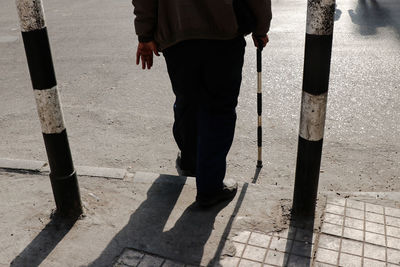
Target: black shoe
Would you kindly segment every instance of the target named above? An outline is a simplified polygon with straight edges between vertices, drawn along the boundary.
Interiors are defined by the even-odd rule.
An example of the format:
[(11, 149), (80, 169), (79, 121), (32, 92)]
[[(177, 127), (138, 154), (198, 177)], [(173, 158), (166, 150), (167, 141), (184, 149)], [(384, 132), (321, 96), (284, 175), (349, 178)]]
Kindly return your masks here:
[(186, 168), (186, 166), (184, 165), (182, 165), (182, 160), (181, 153), (178, 153), (176, 161), (176, 167), (177, 171), (180, 176), (187, 176), (196, 177), (196, 170), (193, 168)]
[(238, 184), (234, 181), (230, 179), (231, 180), (224, 181), (223, 185), (223, 189), (219, 192), (212, 194), (197, 194), (196, 199), (196, 201), (200, 207), (206, 208), (227, 200), (232, 200), (235, 196), (237, 192), (238, 186)]

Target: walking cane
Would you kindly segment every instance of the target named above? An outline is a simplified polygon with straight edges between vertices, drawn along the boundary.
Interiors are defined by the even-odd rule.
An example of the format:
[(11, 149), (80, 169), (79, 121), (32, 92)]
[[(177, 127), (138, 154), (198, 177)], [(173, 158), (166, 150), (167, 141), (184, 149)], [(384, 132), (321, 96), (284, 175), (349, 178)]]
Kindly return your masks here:
[(258, 155), (257, 165), (256, 167), (261, 169), (263, 167), (262, 162), (262, 108), (262, 78), (261, 74), (262, 68), (262, 59), (263, 41), (261, 40), (257, 40), (258, 45), (257, 52), (257, 74), (258, 78), (257, 89), (257, 104), (258, 122), (257, 133)]

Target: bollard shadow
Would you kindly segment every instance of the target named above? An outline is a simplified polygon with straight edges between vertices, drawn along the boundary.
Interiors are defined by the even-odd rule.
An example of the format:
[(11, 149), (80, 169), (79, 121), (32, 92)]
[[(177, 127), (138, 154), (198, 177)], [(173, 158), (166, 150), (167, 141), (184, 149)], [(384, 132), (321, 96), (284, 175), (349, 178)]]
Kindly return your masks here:
[(15, 267), (23, 267), (30, 266), (32, 267), (39, 266), (47, 257), (59, 243), (68, 233), (76, 223), (77, 219), (73, 220), (63, 219), (55, 216), (45, 227), (31, 242), (10, 264), (10, 266)]
[[(88, 265), (93, 267), (106, 266), (111, 266), (118, 258), (122, 253), (125, 248), (129, 248), (156, 255), (188, 264), (199, 265), (203, 256), (204, 251), (204, 247), (209, 238), (214, 227), (215, 218), (221, 210), (229, 204), (229, 202), (225, 202), (208, 209), (203, 209), (199, 207), (194, 203), (187, 207), (171, 228), (165, 231), (168, 220), (175, 220), (171, 214), (185, 185), (186, 177), (180, 177), (160, 175), (151, 186), (147, 193), (147, 198), (130, 217), (128, 224), (113, 238), (98, 258)], [(174, 180), (166, 183), (167, 179)]]
[[(270, 234), (271, 238), (268, 249), (264, 257), (264, 262), (265, 266), (303, 267), (308, 267), (312, 266), (314, 257), (314, 244), (315, 240), (314, 235), (314, 216), (303, 217), (292, 215), (290, 222), (289, 227), (279, 232), (274, 232)], [(220, 262), (224, 247), (232, 228), (232, 225), (238, 213), (248, 189), (249, 184), (245, 183), (242, 188), (237, 203), (223, 234), (220, 240), (219, 245), (213, 258), (207, 266), (210, 267), (219, 267), (223, 266)]]
[(284, 252), (283, 265), (281, 266), (300, 267), (308, 267), (312, 265), (313, 260), (313, 256), (314, 232), (313, 234), (314, 226), (314, 216), (304, 217), (296, 216), (292, 216), (289, 227), (283, 235), (282, 239), (286, 238), (285, 253)]
[(377, 34), (377, 29), (381, 27), (391, 27), (395, 30), (397, 34), (397, 38), (400, 38), (400, 8), (399, 4), (393, 1), (388, 1), (392, 3), (393, 7), (390, 8), (384, 7), (384, 5), (380, 3), (376, 0), (358, 0), (357, 5), (355, 10), (352, 9), (348, 10), (350, 16), (353, 23), (358, 25), (360, 34), (365, 36)]

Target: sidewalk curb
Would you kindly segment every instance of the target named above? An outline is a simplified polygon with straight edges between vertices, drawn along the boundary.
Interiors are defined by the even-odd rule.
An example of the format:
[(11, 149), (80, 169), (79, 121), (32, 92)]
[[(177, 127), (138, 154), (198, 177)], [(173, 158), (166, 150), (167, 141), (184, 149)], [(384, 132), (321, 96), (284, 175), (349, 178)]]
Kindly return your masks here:
[[(25, 173), (30, 173), (46, 175), (50, 174), (50, 168), (47, 162), (43, 161), (26, 160), (16, 159), (0, 158), (0, 171), (10, 172)], [(94, 177), (98, 177), (112, 179), (118, 179), (122, 180), (133, 175), (133, 173), (128, 172), (128, 169), (116, 168), (95, 167), (91, 166), (76, 166), (75, 168), (78, 175), (85, 176)]]
[(16, 172), (30, 172), (37, 173), (41, 172), (42, 168), (44, 168), (47, 164), (46, 162), (42, 161), (26, 160), (16, 159), (0, 158), (0, 169), (2, 170)]
[[(141, 171), (131, 172), (128, 169), (118, 168), (94, 167), (92, 166), (75, 166), (78, 175), (91, 177), (123, 180), (127, 178), (133, 178), (136, 182), (143, 183), (162, 183), (185, 184), (195, 186), (195, 178), (191, 177), (180, 176), (177, 174), (162, 174), (150, 172), (145, 172)], [(0, 172), (5, 172), (28, 173), (43, 175), (49, 175), (50, 169), (48, 163), (44, 161), (41, 161), (18, 159), (0, 158)], [(376, 200), (382, 200), (386, 198), (400, 202), (400, 192), (348, 192), (344, 191), (340, 192), (323, 191), (319, 191), (319, 195), (333, 196), (362, 197), (376, 198)], [(293, 190), (293, 188), (289, 186), (284, 187), (280, 186), (262, 185), (271, 189), (289, 190)], [(161, 174), (165, 178), (161, 181), (156, 181)], [(252, 184), (249, 180), (249, 186), (257, 186), (257, 184)], [(246, 182), (239, 182), (239, 186), (243, 186)]]

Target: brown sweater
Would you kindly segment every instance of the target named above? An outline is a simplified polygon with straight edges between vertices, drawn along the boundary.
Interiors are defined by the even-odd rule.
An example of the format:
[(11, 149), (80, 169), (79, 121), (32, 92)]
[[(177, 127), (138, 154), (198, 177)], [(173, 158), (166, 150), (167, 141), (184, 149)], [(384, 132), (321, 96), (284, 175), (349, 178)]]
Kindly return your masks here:
[[(134, 6), (135, 22), (135, 28), (140, 42), (156, 41), (161, 51), (166, 48), (181, 41), (189, 39), (231, 39), (238, 36), (238, 28), (232, 4), (232, 0), (131, 0)], [(253, 34), (263, 36), (268, 32), (272, 16), (271, 9), (271, 0), (243, 0), (247, 1), (257, 20), (257, 26)]]

